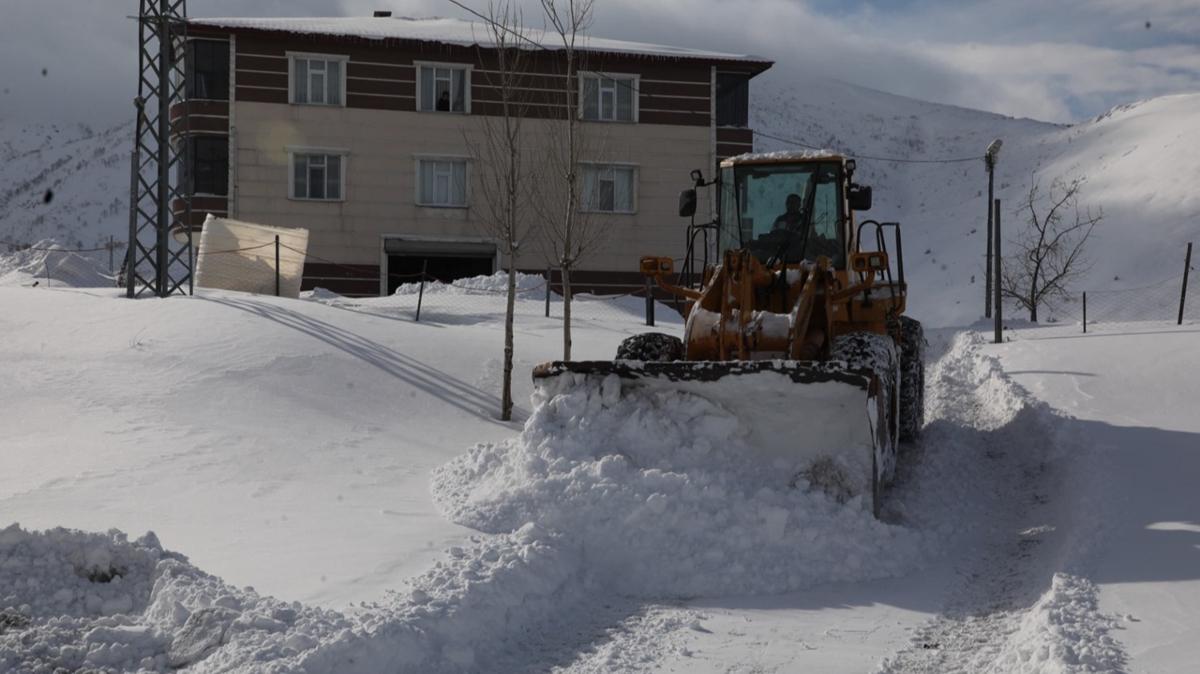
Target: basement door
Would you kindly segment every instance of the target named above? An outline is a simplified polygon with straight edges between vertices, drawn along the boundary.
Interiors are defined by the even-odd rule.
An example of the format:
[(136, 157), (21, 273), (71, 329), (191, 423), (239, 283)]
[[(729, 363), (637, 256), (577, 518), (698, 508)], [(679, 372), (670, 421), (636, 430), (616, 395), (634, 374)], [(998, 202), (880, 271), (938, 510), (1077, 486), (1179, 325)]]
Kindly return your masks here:
[(387, 262), (386, 269), (387, 277), (386, 282), (387, 294), (391, 295), (400, 284), (418, 282), (423, 266), (426, 271), (427, 279), (448, 282), (468, 277), (492, 274), (496, 268), (496, 244), (484, 241), (447, 241), (389, 238), (384, 240), (384, 250)]

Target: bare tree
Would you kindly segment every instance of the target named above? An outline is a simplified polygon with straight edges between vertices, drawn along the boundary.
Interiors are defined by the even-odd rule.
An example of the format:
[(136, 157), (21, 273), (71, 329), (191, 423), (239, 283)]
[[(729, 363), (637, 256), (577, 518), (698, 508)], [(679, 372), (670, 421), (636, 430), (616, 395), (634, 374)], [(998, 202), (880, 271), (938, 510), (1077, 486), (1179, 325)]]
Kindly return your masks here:
[(529, 41), (521, 24), (522, 14), (509, 0), (489, 3), (484, 23), (487, 40), (495, 49), (479, 48), (481, 60), (494, 59), (492, 66), (481, 73), (483, 80), (499, 97), (496, 115), (479, 115), (479, 135), (477, 139), (464, 132), (479, 170), (479, 184), (484, 206), (480, 214), (480, 225), (498, 241), (507, 267), (507, 286), (501, 419), (510, 421), (512, 414), (512, 378), (514, 347), (514, 315), (516, 291), (516, 260), (523, 241), (531, 233), (525, 208), (535, 200), (532, 188), (535, 182), (528, 173), (523, 154), (525, 149), (524, 121), (528, 114), (527, 61), (529, 51), (525, 43)]
[(1079, 209), (1079, 194), (1086, 179), (1076, 178), (1068, 182), (1060, 178), (1054, 180), (1045, 199), (1040, 196), (1040, 185), (1035, 176), (1028, 194), (1017, 213), (1027, 212), (1027, 225), (1012, 242), (1016, 250), (1005, 259), (1001, 276), (1001, 289), (1003, 296), (1013, 299), (1029, 311), (1031, 321), (1038, 322), (1038, 308), (1052, 300), (1067, 298), (1069, 284), (1088, 270), (1090, 264), (1084, 257), (1085, 246), (1095, 226), (1104, 217), (1099, 208), (1094, 215), (1089, 208)]
[(582, 181), (579, 172), (588, 142), (580, 119), (578, 73), (581, 69), (582, 51), (579, 44), (591, 20), (593, 0), (540, 0), (549, 29), (546, 33), (557, 41), (553, 49), (561, 54), (561, 65), (565, 68), (561, 92), (565, 117), (560, 124), (555, 119), (548, 127), (547, 134), (550, 144), (546, 165), (548, 175), (541, 198), (536, 201), (548, 244), (552, 247), (551, 256), (560, 271), (563, 290), (563, 358), (568, 361), (571, 356), (571, 274), (582, 258), (602, 240), (602, 229), (599, 222), (583, 209)]

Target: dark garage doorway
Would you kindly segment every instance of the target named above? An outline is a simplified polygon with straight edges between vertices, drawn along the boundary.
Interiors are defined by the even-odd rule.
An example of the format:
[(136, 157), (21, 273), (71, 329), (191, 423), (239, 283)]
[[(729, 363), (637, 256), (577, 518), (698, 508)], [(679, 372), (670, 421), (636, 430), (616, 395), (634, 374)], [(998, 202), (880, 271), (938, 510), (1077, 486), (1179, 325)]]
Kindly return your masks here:
[(418, 282), (424, 264), (429, 280), (448, 282), (469, 277), (492, 274), (495, 269), (496, 245), (486, 242), (435, 241), (395, 239), (389, 238), (384, 241), (387, 258), (387, 292), (390, 296), (400, 284)]

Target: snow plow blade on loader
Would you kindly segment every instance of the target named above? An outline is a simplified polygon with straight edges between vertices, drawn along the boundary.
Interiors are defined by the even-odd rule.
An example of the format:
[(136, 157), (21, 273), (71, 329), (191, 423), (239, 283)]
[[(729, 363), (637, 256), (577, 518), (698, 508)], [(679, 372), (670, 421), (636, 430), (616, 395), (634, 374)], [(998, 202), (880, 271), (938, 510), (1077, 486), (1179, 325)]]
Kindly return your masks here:
[[(881, 417), (877, 378), (869, 369), (850, 369), (838, 361), (763, 360), (759, 361), (677, 361), (655, 362), (615, 360), (611, 361), (558, 361), (540, 364), (533, 371), (534, 384), (547, 399), (590, 381), (601, 382), (615, 375), (623, 391), (634, 386), (648, 391), (679, 392), (701, 397), (733, 415), (748, 435), (745, 443), (755, 455), (746, 458), (778, 469), (781, 478), (795, 486), (800, 479), (842, 501), (862, 494), (864, 507), (875, 510), (879, 486), (878, 469), (891, 458), (881, 446), (878, 421)], [(886, 446), (887, 433), (881, 436)]]

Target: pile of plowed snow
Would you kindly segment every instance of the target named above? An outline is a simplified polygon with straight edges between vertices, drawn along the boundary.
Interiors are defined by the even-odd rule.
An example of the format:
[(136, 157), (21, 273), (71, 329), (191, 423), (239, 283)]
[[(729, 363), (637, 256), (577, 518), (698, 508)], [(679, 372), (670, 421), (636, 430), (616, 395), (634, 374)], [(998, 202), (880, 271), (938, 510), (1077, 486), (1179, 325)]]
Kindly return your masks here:
[[(627, 387), (613, 374), (603, 381), (587, 380), (535, 402), (536, 411), (517, 440), (479, 446), (434, 473), (433, 488), (435, 499), (453, 521), (490, 533), (510, 532), (530, 523), (561, 535), (563, 541), (579, 549), (585, 576), (615, 591), (643, 597), (688, 597), (737, 593), (777, 593), (833, 580), (855, 580), (900, 574), (911, 569), (921, 556), (923, 536), (918, 531), (888, 525), (873, 518), (859, 495), (842, 505), (819, 490), (808, 488), (803, 477), (784, 466), (757, 460), (745, 441), (748, 431), (732, 414), (701, 397), (675, 391), (656, 391)], [(783, 418), (778, 433), (804, 432)]]
[[(460, 279), (450, 282), (428, 281), (424, 284), (423, 292), (427, 294), (478, 294), (482, 293), (493, 294), (503, 294), (507, 292), (507, 272), (498, 271), (490, 275), (484, 275)], [(518, 293), (525, 294), (544, 288), (545, 279), (540, 276), (517, 272), (516, 285)], [(418, 282), (400, 284), (393, 295), (414, 295), (422, 292), (422, 284)]]

